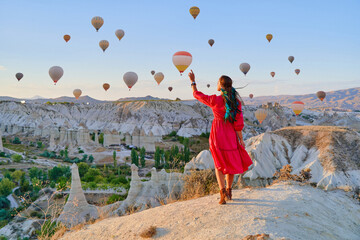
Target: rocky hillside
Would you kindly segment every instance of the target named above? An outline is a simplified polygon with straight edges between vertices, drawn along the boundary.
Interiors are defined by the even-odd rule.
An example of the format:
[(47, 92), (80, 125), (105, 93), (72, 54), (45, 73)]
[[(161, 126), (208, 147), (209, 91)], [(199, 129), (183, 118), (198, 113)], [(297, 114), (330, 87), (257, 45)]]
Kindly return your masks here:
[(271, 239), (316, 239), (320, 240), (337, 239), (355, 240), (359, 237), (360, 206), (357, 202), (341, 190), (327, 192), (317, 188), (313, 188), (307, 185), (303, 186), (291, 182), (289, 183), (279, 183), (265, 188), (234, 190), (233, 195), (233, 200), (222, 206), (218, 204), (218, 194), (192, 200), (178, 202), (146, 210), (126, 216), (111, 218), (86, 227), (79, 231), (67, 233), (62, 239), (66, 240), (81, 239), (141, 239), (140, 234), (151, 226), (155, 226), (157, 230), (154, 239), (169, 239), (174, 240), (179, 239), (242, 239), (246, 236), (264, 233), (270, 234)]
[(250, 138), (247, 142), (247, 149), (254, 163), (251, 168), (244, 176), (245, 181), (251, 185), (264, 185), (270, 182), (275, 172), (285, 165), (290, 164), (293, 168), (292, 174), (298, 174), (304, 169), (311, 169), (312, 178), (309, 181), (316, 183), (318, 187), (327, 189), (342, 188), (353, 188), (360, 187), (360, 134), (347, 128), (315, 126), (302, 126), (298, 127), (289, 127), (266, 133)]
[(279, 102), (281, 105), (290, 107), (292, 102), (296, 101), (300, 101), (304, 102), (307, 108), (336, 108), (345, 109), (360, 110), (360, 87), (356, 88), (353, 88), (341, 90), (326, 92), (326, 99), (322, 102), (316, 97), (316, 93), (303, 95), (291, 95), (269, 96), (265, 96), (255, 97), (251, 100), (248, 98), (244, 98), (245, 102), (249, 104), (253, 104), (257, 105), (262, 104), (269, 102)]

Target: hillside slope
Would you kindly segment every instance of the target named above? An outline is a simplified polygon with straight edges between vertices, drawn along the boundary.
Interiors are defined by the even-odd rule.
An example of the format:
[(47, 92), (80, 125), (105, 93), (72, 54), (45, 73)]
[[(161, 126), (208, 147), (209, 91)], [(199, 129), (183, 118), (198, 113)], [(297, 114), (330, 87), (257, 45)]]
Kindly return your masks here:
[(268, 233), (274, 239), (288, 238), (292, 240), (301, 239), (315, 239), (319, 240), (340, 239), (358, 239), (360, 231), (360, 205), (341, 190), (327, 192), (307, 185), (302, 186), (292, 182), (288, 183), (284, 182), (272, 185), (266, 188), (236, 190), (233, 194), (233, 200), (222, 206), (218, 204), (218, 194), (196, 199), (175, 203), (147, 210), (127, 216), (111, 218), (86, 227), (80, 231), (67, 233), (62, 239), (66, 240), (81, 239), (142, 239), (139, 235), (142, 231), (152, 226), (157, 226), (156, 239), (241, 239), (249, 234)]

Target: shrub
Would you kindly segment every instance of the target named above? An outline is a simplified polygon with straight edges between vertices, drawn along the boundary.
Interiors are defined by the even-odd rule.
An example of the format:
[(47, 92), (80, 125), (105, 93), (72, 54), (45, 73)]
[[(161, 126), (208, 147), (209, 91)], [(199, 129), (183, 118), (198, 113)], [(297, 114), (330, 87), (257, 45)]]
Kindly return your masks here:
[(49, 186), (51, 187), (49, 188), (55, 188), (56, 187), (56, 183), (53, 181), (51, 181)]
[(3, 178), (0, 183), (0, 196), (4, 196), (5, 197), (12, 193), (12, 189), (16, 186), (15, 185), (12, 181), (7, 178)]
[(150, 226), (149, 228), (144, 230), (140, 233), (140, 237), (145, 238), (151, 238), (155, 235), (156, 235), (157, 230), (155, 226)]
[(181, 198), (182, 200), (186, 200), (194, 198), (196, 198), (204, 196), (218, 192), (218, 186), (215, 174), (212, 170), (208, 169), (209, 170), (193, 171), (184, 177), (184, 189), (182, 193)]
[(46, 150), (44, 152), (40, 154), (40, 156), (48, 158), (50, 157), (50, 153)]
[(12, 156), (11, 154), (11, 158), (14, 162), (18, 162), (17, 163), (21, 161), (23, 158), (21, 155), (17, 154), (13, 154)]
[(37, 144), (37, 148), (41, 149), (43, 147), (43, 143), (40, 141), (38, 141)]
[(91, 154), (88, 159), (89, 164), (90, 163), (93, 163), (94, 158)]
[(119, 201), (123, 201), (125, 198), (123, 196), (115, 194), (111, 195), (107, 201), (107, 204), (111, 204)]
[(178, 134), (177, 133), (176, 131), (172, 131), (169, 135), (170, 137), (174, 137)]
[(13, 141), (13, 144), (21, 144), (21, 142), (19, 138), (17, 137), (15, 137)]

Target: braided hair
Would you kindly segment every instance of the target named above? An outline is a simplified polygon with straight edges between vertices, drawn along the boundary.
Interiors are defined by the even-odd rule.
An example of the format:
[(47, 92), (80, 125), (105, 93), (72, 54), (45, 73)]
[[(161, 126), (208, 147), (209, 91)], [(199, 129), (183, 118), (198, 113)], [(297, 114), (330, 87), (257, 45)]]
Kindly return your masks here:
[(225, 104), (225, 108), (226, 112), (224, 118), (225, 123), (227, 120), (233, 124), (236, 120), (236, 115), (242, 111), (238, 109), (240, 96), (236, 89), (232, 87), (232, 79), (226, 75), (222, 75), (219, 80), (220, 82), (222, 94)]

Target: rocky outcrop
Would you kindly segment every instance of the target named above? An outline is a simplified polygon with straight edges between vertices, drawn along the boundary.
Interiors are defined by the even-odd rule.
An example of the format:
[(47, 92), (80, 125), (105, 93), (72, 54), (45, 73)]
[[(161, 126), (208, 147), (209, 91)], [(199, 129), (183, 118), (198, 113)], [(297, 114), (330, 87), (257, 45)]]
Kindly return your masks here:
[(71, 187), (69, 196), (68, 200), (65, 205), (63, 211), (59, 217), (57, 221), (64, 224), (68, 227), (72, 227), (81, 223), (83, 223), (99, 218), (99, 211), (97, 207), (89, 204), (86, 199), (82, 189), (77, 165), (74, 163), (71, 168), (72, 172), (72, 176)]
[(292, 239), (316, 239), (320, 240), (337, 239), (359, 239), (360, 206), (357, 201), (351, 198), (343, 190), (326, 191), (306, 185), (300, 185), (294, 182), (286, 183), (275, 184), (265, 188), (247, 188), (233, 191), (233, 200), (222, 206), (218, 204), (219, 196), (217, 194), (191, 200), (177, 202), (125, 216), (107, 219), (89, 226), (84, 229), (67, 233), (63, 238), (64, 240), (85, 239), (110, 239), (114, 238), (131, 240), (142, 239), (139, 234), (151, 226), (156, 226), (157, 232), (153, 239), (195, 239), (199, 240), (212, 239), (242, 239), (247, 236), (265, 233), (270, 235), (270, 238), (279, 240)]
[(318, 187), (324, 188), (328, 190), (336, 188), (354, 188), (360, 185), (360, 134), (346, 128), (334, 127), (310, 126), (304, 126), (300, 127), (289, 127), (274, 131), (265, 133), (247, 140), (247, 145), (246, 149), (249, 153), (254, 163), (248, 172), (244, 175), (244, 179), (247, 184), (254, 185), (262, 184), (258, 181), (270, 182), (275, 172), (280, 169), (285, 165), (290, 164), (293, 170), (291, 174), (299, 174), (301, 170), (309, 168), (312, 176), (310, 182), (316, 183)]
[(43, 220), (34, 219), (30, 219), (23, 217), (16, 216), (10, 223), (0, 229), (0, 236), (5, 236), (7, 240), (8, 239), (30, 239), (30, 237), (34, 235), (36, 230), (40, 230), (43, 223)]
[(185, 165), (184, 169), (184, 173), (186, 174), (190, 172), (192, 170), (200, 170), (211, 169), (215, 169), (214, 161), (212, 157), (211, 152), (208, 150), (203, 150), (195, 157), (193, 157), (193, 159)]
[(0, 152), (3, 152), (4, 151), (2, 139), (2, 131), (0, 128)]

